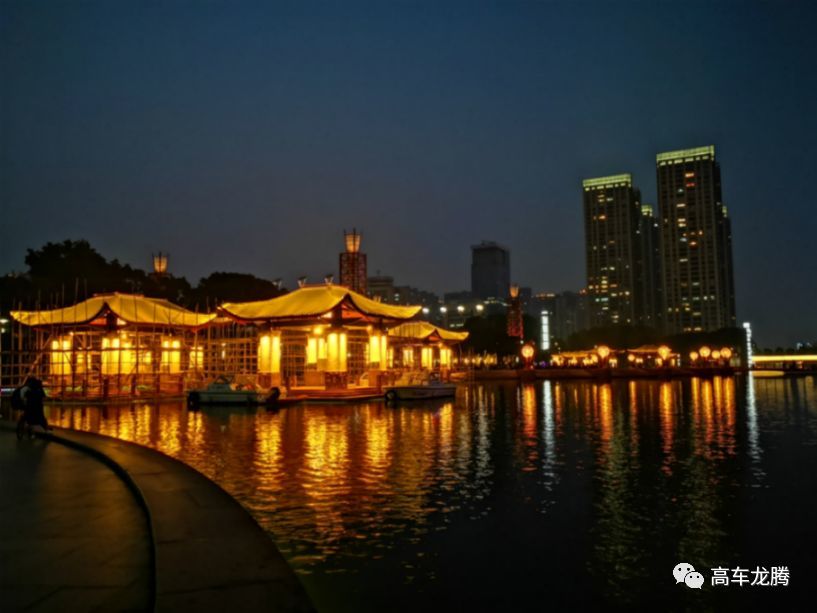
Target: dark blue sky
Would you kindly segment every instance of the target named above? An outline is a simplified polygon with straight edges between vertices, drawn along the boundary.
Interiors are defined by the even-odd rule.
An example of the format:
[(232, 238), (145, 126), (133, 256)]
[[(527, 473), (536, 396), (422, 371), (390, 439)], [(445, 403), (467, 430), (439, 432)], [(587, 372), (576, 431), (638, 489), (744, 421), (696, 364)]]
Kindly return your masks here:
[(420, 3), (16, 2), (0, 2), (0, 203), (3, 219), (0, 271), (22, 270), (25, 249), (51, 240), (86, 238), (106, 256), (147, 267), (151, 250), (170, 250), (172, 271), (193, 279), (214, 270), (243, 271), (292, 281), (302, 273), (315, 278), (336, 268), (343, 227), (361, 229), (371, 271), (392, 274), (398, 282), (442, 292), (469, 286), (469, 244), (490, 238), (512, 248), (512, 278), (537, 290), (577, 289), (585, 283), (580, 181), (583, 177), (631, 171), (647, 202), (655, 201), (654, 155), (659, 151), (714, 143), (722, 166), (724, 198), (733, 221), (739, 320), (751, 320), (761, 345), (817, 339), (817, 268), (813, 245), (817, 232), (817, 37), (817, 2)]

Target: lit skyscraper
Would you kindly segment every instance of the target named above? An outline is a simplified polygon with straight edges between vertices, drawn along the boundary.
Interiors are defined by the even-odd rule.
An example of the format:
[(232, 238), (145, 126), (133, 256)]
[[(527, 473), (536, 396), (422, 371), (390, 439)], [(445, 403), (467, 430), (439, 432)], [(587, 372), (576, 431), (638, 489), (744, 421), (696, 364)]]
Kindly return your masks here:
[(639, 232), (641, 221), (640, 193), (633, 185), (630, 173), (583, 180), (583, 195), (586, 247), (587, 289), (590, 301), (591, 323), (596, 326), (640, 323), (642, 318), (640, 299), (642, 294), (640, 285), (641, 243)]
[(669, 332), (704, 331), (736, 326), (730, 219), (722, 200), (720, 167), (715, 157), (715, 147), (711, 146), (661, 153), (656, 157), (658, 197), (661, 216), (662, 240), (664, 327)]

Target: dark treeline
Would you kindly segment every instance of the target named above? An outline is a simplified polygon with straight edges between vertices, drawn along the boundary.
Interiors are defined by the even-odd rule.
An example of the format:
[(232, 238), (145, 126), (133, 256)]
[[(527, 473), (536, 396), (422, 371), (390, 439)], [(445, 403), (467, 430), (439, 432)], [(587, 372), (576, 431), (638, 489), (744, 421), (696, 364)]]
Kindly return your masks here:
[(169, 275), (159, 275), (121, 263), (116, 259), (108, 260), (84, 240), (67, 240), (60, 243), (49, 243), (38, 249), (28, 249), (25, 260), (27, 270), (20, 274), (6, 274), (0, 278), (0, 311), (5, 313), (14, 308), (47, 308), (68, 305), (99, 293), (114, 292), (135, 293), (167, 299), (192, 309), (207, 310), (220, 302), (256, 300), (270, 298), (283, 293), (273, 282), (250, 274), (226, 272), (215, 272), (203, 278), (194, 287), (186, 278)]

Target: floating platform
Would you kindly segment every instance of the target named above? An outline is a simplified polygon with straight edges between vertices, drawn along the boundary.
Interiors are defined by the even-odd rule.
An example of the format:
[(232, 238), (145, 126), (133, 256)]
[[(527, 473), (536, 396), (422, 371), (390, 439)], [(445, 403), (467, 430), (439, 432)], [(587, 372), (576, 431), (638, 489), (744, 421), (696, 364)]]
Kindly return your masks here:
[(352, 387), (341, 389), (327, 389), (320, 387), (294, 387), (289, 390), (286, 395), (279, 400), (279, 404), (293, 404), (299, 402), (321, 403), (348, 402), (367, 400), (382, 400), (384, 397), (384, 392), (375, 387), (364, 387)]

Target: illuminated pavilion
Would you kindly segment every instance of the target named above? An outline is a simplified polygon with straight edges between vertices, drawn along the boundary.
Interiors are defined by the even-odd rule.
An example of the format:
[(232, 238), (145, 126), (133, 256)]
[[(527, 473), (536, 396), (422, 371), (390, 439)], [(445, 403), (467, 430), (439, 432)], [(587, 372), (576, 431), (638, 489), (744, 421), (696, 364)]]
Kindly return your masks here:
[(408, 371), (419, 370), (424, 371), (439, 370), (442, 378), (446, 379), (453, 365), (452, 355), (454, 346), (468, 339), (468, 332), (457, 332), (444, 329), (424, 321), (413, 321), (401, 324), (390, 329), (388, 333), (394, 349), (393, 358), (393, 366)]
[(381, 303), (343, 286), (327, 284), (304, 286), (288, 294), (267, 300), (243, 303), (224, 303), (219, 308), (219, 313), (235, 323), (222, 342), (226, 361), (231, 362), (228, 353), (233, 354), (234, 372), (257, 376), (256, 383), (263, 387), (283, 385), (289, 388), (324, 390), (375, 389), (390, 381), (394, 363), (393, 352), (389, 346), (389, 328), (411, 320), (420, 312), (422, 306), (400, 306)]
[(188, 390), (201, 387), (225, 374), (239, 387), (267, 389), (280, 386), (330, 398), (356, 394), (378, 395), (383, 386), (406, 380), (406, 372), (413, 373), (412, 381), (434, 370), (446, 379), (452, 366), (452, 348), (467, 337), (467, 332), (452, 332), (415, 319), (422, 307), (384, 304), (345, 287), (329, 283), (302, 287), (280, 297), (254, 302), (221, 304), (217, 313), (198, 314), (161, 299), (118, 293), (98, 295), (67, 308), (11, 312), (18, 328), (16, 343), (31, 350), (16, 352), (15, 386), (31, 375), (43, 379), (52, 398), (98, 400), (181, 395)]
[(203, 329), (214, 320), (215, 315), (194, 313), (165, 300), (130, 294), (112, 293), (98, 295), (68, 307), (49, 310), (11, 311), (11, 317), (19, 324), (15, 360), (13, 365), (15, 384), (20, 384), (28, 376), (35, 376), (44, 381), (50, 396), (57, 398), (107, 399), (146, 396), (180, 396), (192, 382), (203, 375), (204, 359)]

